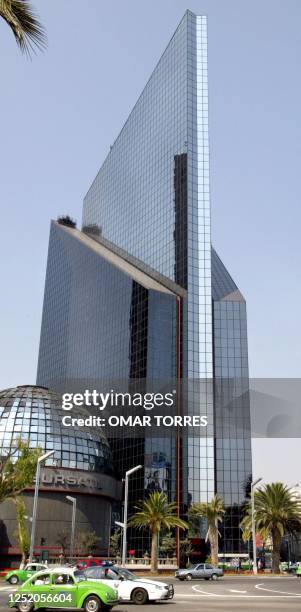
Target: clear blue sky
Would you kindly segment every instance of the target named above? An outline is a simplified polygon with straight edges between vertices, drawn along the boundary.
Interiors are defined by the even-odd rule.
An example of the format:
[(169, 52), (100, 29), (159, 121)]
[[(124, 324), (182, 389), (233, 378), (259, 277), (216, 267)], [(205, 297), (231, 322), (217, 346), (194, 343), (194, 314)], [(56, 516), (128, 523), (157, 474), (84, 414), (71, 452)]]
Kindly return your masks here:
[(190, 0), (88, 0), (32, 0), (48, 32), (48, 50), (28, 61), (20, 53), (6, 24), (0, 20), (1, 94), (0, 185), (1, 223), (0, 261), (1, 275), (0, 388), (35, 382), (50, 219), (62, 213), (69, 213), (80, 221), (83, 197), (186, 8), (208, 16), (211, 173), (213, 243), (247, 299), (248, 309), (250, 376), (299, 377), (301, 337), (300, 314), (301, 292), (300, 274), (301, 174), (300, 70), (301, 50), (301, 2), (297, 0)]

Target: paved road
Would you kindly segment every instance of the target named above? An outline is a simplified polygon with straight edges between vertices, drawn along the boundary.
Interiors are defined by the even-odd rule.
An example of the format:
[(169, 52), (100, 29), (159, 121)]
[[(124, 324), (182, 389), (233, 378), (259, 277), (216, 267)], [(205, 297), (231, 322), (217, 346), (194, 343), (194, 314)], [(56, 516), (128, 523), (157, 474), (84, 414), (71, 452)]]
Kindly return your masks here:
[[(269, 578), (260, 576), (258, 577), (225, 577), (216, 582), (201, 581), (183, 582), (168, 579), (168, 582), (173, 582), (175, 586), (175, 596), (172, 601), (140, 606), (136, 606), (129, 604), (121, 604), (115, 608), (116, 612), (182, 612), (203, 610), (201, 612), (235, 612), (241, 611), (252, 612), (256, 611), (279, 612), (296, 612), (301, 610), (301, 579), (294, 577), (281, 577)], [(9, 586), (2, 583), (0, 587), (0, 610), (9, 611), (7, 604), (9, 594), (13, 589)]]

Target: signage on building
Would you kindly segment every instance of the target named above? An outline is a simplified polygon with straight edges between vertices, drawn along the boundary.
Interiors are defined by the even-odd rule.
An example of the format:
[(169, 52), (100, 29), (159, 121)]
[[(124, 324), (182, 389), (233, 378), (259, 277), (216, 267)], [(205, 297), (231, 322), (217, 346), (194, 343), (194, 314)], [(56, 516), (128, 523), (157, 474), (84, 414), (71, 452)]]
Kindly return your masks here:
[[(58, 492), (71, 492), (104, 496), (116, 500), (120, 500), (122, 495), (122, 483), (113, 476), (105, 474), (65, 468), (45, 467), (41, 471), (39, 488), (42, 490), (52, 490)], [(32, 485), (35, 486), (35, 478)]]
[(40, 487), (47, 487), (50, 485), (56, 486), (70, 487), (94, 489), (102, 489), (101, 482), (101, 478), (94, 473), (92, 477), (89, 473), (86, 474), (82, 472), (74, 473), (70, 473), (67, 469), (66, 471), (60, 470), (50, 471), (46, 470), (42, 472), (40, 483)]
[[(102, 475), (93, 474), (82, 471), (74, 471), (66, 469), (55, 469), (43, 468), (40, 478), (40, 488), (53, 488), (57, 489), (59, 488), (66, 489), (70, 488), (75, 489), (80, 489), (83, 491), (92, 490), (99, 491), (103, 489), (102, 483), (103, 477)], [(35, 485), (35, 478), (34, 483)]]

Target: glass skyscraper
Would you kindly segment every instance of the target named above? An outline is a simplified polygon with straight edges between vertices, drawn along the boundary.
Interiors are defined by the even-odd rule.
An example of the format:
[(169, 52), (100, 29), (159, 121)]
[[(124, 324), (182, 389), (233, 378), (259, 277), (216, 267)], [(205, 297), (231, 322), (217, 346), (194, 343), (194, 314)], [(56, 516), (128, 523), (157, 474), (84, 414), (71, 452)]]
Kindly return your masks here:
[(224, 496), (227, 509), (222, 541), (223, 551), (238, 552), (242, 547), (239, 526), (239, 518), (251, 471), (250, 425), (246, 309), (244, 298), (211, 245), (210, 220), (207, 54), (207, 19), (187, 11), (162, 56), (85, 197), (81, 232), (57, 223), (52, 224), (47, 270), (37, 383), (61, 390), (71, 379), (92, 380), (107, 378), (171, 378), (202, 382), (202, 392), (197, 394), (189, 386), (187, 400), (190, 413), (207, 414), (210, 425), (206, 438), (187, 437), (178, 445), (172, 437), (156, 444), (156, 440), (123, 441), (123, 453), (115, 453), (120, 474), (137, 463), (143, 462), (144, 470), (133, 478), (132, 500), (159, 486), (180, 503), (180, 512), (185, 515), (191, 502), (210, 500), (216, 491)]

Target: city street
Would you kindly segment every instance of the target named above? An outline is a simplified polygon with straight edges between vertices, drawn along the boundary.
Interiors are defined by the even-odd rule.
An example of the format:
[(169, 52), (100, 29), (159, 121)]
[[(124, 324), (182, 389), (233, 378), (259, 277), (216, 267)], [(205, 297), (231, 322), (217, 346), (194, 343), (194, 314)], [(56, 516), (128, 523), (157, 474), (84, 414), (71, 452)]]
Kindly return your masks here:
[[(175, 597), (171, 601), (141, 606), (135, 606), (131, 604), (121, 604), (113, 609), (119, 612), (150, 612), (152, 610), (162, 610), (167, 606), (171, 612), (187, 612), (187, 608), (195, 610), (202, 610), (210, 612), (245, 610), (249, 611), (254, 610), (263, 611), (295, 611), (300, 610), (301, 602), (301, 580), (295, 577), (270, 577), (261, 576), (244, 578), (245, 577), (225, 577), (216, 582), (208, 581), (179, 582), (172, 579), (164, 579), (175, 584)], [(16, 590), (1, 582), (0, 589), (0, 610), (9, 611), (7, 604), (9, 593)]]

